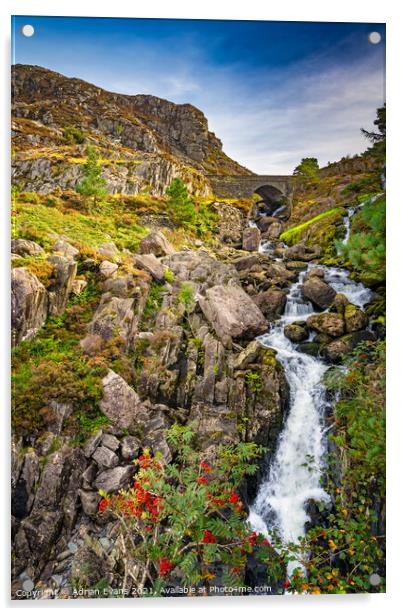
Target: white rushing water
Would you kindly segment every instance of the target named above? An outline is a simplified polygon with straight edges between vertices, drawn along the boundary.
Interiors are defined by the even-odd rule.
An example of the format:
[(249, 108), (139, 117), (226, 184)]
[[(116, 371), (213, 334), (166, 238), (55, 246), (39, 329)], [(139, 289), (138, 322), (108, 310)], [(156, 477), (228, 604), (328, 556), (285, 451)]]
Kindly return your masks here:
[[(373, 196), (372, 196), (361, 203), (357, 205), (348, 208), (347, 215), (343, 218), (343, 222), (345, 227), (345, 235), (342, 241), (343, 246), (348, 242), (350, 237), (351, 223), (351, 219), (363, 206), (368, 205), (376, 201), (380, 197), (385, 193), (379, 193)], [(341, 252), (338, 250), (338, 254)]]
[[(309, 500), (328, 502), (329, 497), (321, 485), (321, 477), (323, 469), (326, 443), (323, 419), (326, 405), (324, 387), (321, 380), (328, 367), (321, 359), (302, 353), (284, 336), (284, 326), (291, 322), (305, 319), (314, 312), (313, 306), (302, 297), (302, 284), (306, 272), (302, 272), (297, 282), (293, 284), (288, 295), (284, 314), (271, 331), (259, 338), (261, 343), (277, 351), (277, 357), (284, 368), (290, 391), (289, 412), (267, 475), (259, 487), (258, 494), (250, 510), (249, 521), (254, 530), (262, 533), (269, 538), (273, 528), (277, 529), (284, 542), (294, 542), (305, 533), (305, 525), (309, 518), (306, 508)], [(362, 307), (370, 300), (371, 294), (364, 286), (349, 279), (347, 270), (320, 266), (325, 272), (325, 279), (336, 291), (344, 293), (351, 303)], [(298, 564), (296, 560), (289, 564), (288, 572), (289, 576)], [(309, 264), (308, 269), (318, 266)]]

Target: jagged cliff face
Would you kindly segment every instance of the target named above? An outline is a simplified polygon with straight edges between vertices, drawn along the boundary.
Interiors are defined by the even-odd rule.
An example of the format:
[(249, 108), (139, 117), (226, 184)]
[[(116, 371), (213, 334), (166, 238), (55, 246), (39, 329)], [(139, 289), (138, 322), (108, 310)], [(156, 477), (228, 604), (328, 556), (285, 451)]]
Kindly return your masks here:
[[(149, 95), (130, 96), (112, 93), (78, 79), (72, 79), (38, 66), (16, 65), (12, 70), (12, 108), (13, 182), (26, 190), (49, 192), (55, 188), (73, 188), (78, 180), (86, 144), (93, 144), (99, 147), (110, 192), (132, 194), (147, 191), (154, 195), (162, 194), (174, 177), (182, 177), (195, 194), (208, 194), (210, 188), (204, 174), (209, 172), (242, 175), (251, 173), (222, 152), (222, 143), (208, 128), (207, 119), (201, 111), (188, 104), (180, 105)], [(84, 143), (76, 143), (66, 136), (65, 127), (73, 127), (83, 132)]]

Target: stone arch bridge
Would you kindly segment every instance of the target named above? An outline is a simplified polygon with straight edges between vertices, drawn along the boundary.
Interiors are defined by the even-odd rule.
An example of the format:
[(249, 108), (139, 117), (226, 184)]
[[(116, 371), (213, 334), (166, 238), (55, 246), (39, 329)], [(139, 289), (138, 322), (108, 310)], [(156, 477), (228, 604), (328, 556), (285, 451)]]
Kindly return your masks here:
[(255, 175), (233, 176), (218, 175), (208, 174), (207, 176), (215, 195), (219, 198), (249, 198), (254, 193), (260, 194), (262, 200), (267, 202), (284, 201), (289, 209), (291, 206), (295, 176), (287, 175)]

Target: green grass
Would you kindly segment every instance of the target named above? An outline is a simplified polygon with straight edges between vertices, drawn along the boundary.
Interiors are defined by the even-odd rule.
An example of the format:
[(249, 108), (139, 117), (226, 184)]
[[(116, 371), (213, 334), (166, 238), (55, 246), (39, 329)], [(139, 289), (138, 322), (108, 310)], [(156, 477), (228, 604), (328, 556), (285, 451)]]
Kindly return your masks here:
[(341, 216), (344, 212), (343, 208), (333, 208), (320, 214), (305, 222), (291, 228), (282, 233), (279, 239), (288, 244), (293, 244), (302, 239), (303, 231), (313, 224), (326, 219), (332, 216), (337, 214)]
[[(88, 434), (88, 425), (81, 426), (81, 420), (77, 416), (77, 412), (96, 422), (100, 416), (98, 405), (103, 390), (101, 381), (106, 372), (106, 366), (101, 357), (89, 357), (83, 353), (78, 341), (85, 335), (87, 324), (99, 299), (100, 291), (90, 280), (88, 286), (80, 297), (73, 297), (63, 315), (49, 318), (44, 326), (33, 340), (23, 342), (14, 349), (12, 355), (12, 424), (17, 433), (30, 435), (42, 432), (49, 416), (49, 403), (53, 400), (72, 404), (74, 411), (70, 423), (79, 423), (80, 434)], [(77, 433), (77, 426), (72, 425), (73, 431)]]
[(136, 250), (141, 239), (148, 234), (148, 229), (137, 224), (135, 215), (117, 200), (107, 202), (99, 206), (91, 214), (78, 211), (64, 209), (59, 206), (48, 206), (38, 203), (32, 204), (23, 202), (19, 198), (14, 200), (12, 213), (13, 217), (12, 238), (22, 237), (36, 241), (46, 249), (50, 249), (54, 242), (54, 234), (66, 236), (73, 244), (90, 247), (94, 249), (101, 243), (113, 241), (121, 251), (124, 247), (130, 250)]

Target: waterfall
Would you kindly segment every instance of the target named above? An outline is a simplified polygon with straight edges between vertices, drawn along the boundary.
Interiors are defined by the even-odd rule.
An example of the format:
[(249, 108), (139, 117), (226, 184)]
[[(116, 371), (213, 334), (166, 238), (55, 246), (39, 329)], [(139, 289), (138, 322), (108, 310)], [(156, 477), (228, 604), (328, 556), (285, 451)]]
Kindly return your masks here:
[[(328, 502), (330, 498), (321, 485), (326, 443), (324, 424), (325, 402), (325, 389), (322, 383), (322, 378), (328, 367), (320, 358), (313, 357), (297, 350), (296, 345), (289, 341), (284, 334), (284, 326), (291, 322), (305, 319), (314, 312), (313, 306), (305, 300), (302, 294), (302, 285), (306, 272), (302, 272), (297, 281), (291, 286), (283, 316), (268, 333), (258, 338), (262, 345), (277, 350), (277, 357), (284, 369), (289, 386), (290, 396), (289, 412), (268, 472), (260, 485), (256, 498), (250, 509), (249, 521), (255, 532), (261, 532), (269, 539), (273, 529), (277, 530), (284, 542), (295, 542), (304, 535), (305, 525), (309, 518), (306, 507), (309, 500)], [(371, 299), (371, 292), (362, 285), (349, 279), (347, 270), (309, 264), (307, 271), (312, 267), (319, 267), (324, 270), (326, 280), (337, 291), (345, 294), (350, 302), (362, 307)], [(299, 564), (297, 559), (289, 564), (288, 572), (289, 576)]]
[[(357, 205), (348, 208), (347, 215), (343, 217), (343, 221), (345, 228), (345, 234), (341, 244), (345, 245), (349, 240), (350, 236), (351, 222), (351, 218), (355, 215), (357, 211), (361, 209), (363, 206), (371, 204), (385, 193), (379, 193), (373, 196), (372, 196), (361, 203)], [(338, 250), (338, 254), (340, 254), (341, 250)]]

